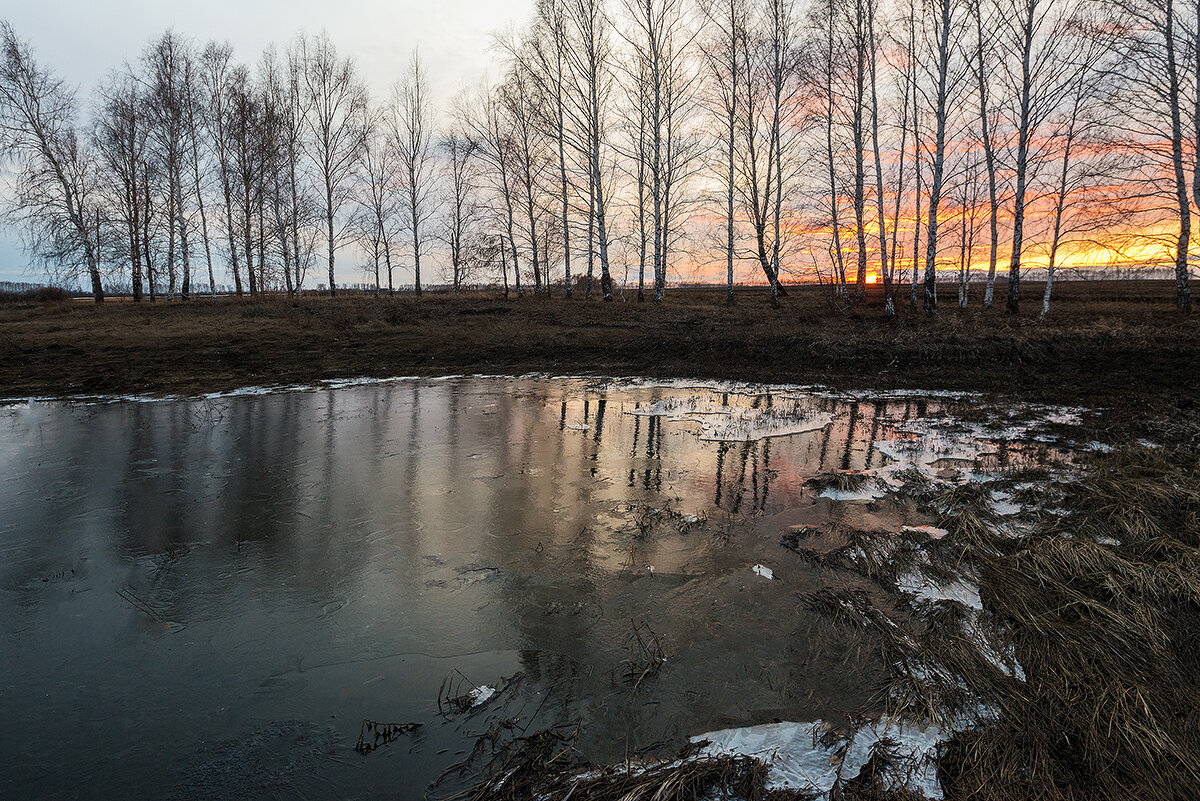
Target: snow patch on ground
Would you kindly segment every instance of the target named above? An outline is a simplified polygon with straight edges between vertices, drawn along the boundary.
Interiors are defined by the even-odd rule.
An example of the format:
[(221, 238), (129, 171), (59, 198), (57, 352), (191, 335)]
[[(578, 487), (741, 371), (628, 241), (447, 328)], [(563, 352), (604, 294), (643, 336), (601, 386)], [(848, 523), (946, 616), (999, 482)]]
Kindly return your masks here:
[[(922, 792), (930, 799), (943, 799), (943, 791), (937, 778), (936, 751), (939, 743), (948, 737), (949, 733), (936, 726), (921, 728), (913, 724), (882, 718), (855, 731), (847, 743), (839, 737), (827, 745), (824, 736), (830, 728), (821, 721), (806, 723), (783, 722), (711, 732), (691, 738), (693, 743), (706, 743), (701, 753), (712, 756), (739, 755), (758, 759), (768, 766), (767, 788), (808, 792), (825, 799), (836, 783), (856, 777), (868, 761), (877, 745), (886, 739), (903, 768), (891, 772), (892, 789), (906, 788)], [(843, 746), (846, 752), (838, 758)]]
[(983, 609), (978, 585), (962, 579), (944, 583), (933, 580), (918, 570), (901, 577), (897, 583), (897, 590), (915, 596), (917, 600), (928, 601), (950, 600), (959, 602), (972, 609), (979, 611)]

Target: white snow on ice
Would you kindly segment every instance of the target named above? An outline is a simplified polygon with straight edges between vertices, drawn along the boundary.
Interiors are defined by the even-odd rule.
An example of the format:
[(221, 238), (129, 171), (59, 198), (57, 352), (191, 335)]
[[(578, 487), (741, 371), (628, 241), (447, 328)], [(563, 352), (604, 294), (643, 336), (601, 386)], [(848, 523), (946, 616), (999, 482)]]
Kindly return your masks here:
[(943, 791), (937, 778), (936, 755), (937, 745), (949, 735), (936, 725), (923, 729), (913, 724), (883, 719), (854, 731), (840, 764), (836, 754), (844, 743), (840, 741), (827, 747), (819, 742), (826, 729), (822, 721), (807, 723), (783, 722), (711, 732), (690, 738), (695, 743), (708, 742), (701, 753), (709, 755), (740, 755), (755, 758), (769, 765), (767, 788), (806, 791), (826, 796), (839, 779), (845, 781), (857, 776), (869, 759), (876, 744), (885, 739), (893, 743), (899, 763), (908, 766), (905, 774), (892, 777), (895, 782), (894, 790), (903, 787), (923, 792), (929, 799), (943, 799)]
[(477, 707), (489, 700), (496, 694), (496, 689), (488, 685), (484, 685), (468, 691), (467, 695), (471, 702), (471, 708)]

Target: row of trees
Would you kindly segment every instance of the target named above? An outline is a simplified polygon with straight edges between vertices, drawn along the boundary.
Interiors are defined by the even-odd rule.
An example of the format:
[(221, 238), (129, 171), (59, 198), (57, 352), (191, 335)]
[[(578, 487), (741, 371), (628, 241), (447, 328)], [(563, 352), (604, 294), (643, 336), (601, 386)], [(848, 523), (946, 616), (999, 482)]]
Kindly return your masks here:
[(617, 280), (660, 302), (670, 279), (720, 270), (729, 289), (747, 277), (765, 282), (776, 305), (788, 281), (817, 278), (848, 303), (863, 299), (867, 283), (882, 282), (889, 314), (904, 283), (910, 304), (935, 312), (939, 280), (956, 279), (958, 304), (967, 305), (976, 275), (991, 306), (998, 275), (1006, 278), (1006, 308), (1017, 311), (1031, 268), (1042, 278), (1042, 312), (1048, 311), (1056, 273), (1063, 264), (1172, 266), (1180, 308), (1188, 309), (1192, 214), (1200, 205), (1200, 18), (1196, 4), (1157, 0), (541, 0), (529, 25), (497, 40), (503, 74), (436, 107), (417, 55), (384, 100), (372, 100), (354, 66), (325, 36), (304, 36), (250, 64), (239, 63), (227, 43), (200, 44), (168, 31), (100, 83), (83, 124), (75, 93), (41, 63), (7, 23), (0, 23), (0, 145), (11, 166), (10, 202), (32, 252), (61, 277), (85, 277), (99, 301), (106, 282), (128, 285), (135, 299), (218, 291), (218, 281), (241, 293), (299, 292), (325, 264), (330, 295), (337, 293), (339, 253), (356, 255), (379, 291), (396, 291), (398, 270), (418, 295), (431, 258), (455, 290), (470, 283), (502, 283), (506, 292), (581, 292), (611, 300)]

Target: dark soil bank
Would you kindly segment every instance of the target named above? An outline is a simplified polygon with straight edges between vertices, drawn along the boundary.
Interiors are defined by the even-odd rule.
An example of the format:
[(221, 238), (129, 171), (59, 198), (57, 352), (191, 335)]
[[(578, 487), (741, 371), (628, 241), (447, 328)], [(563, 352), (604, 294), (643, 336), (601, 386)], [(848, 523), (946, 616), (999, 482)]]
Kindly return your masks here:
[(1159, 282), (1064, 282), (1049, 317), (1042, 319), (1032, 298), (1021, 315), (983, 309), (977, 296), (967, 310), (958, 309), (952, 286), (944, 288), (942, 309), (932, 319), (908, 309), (906, 286), (900, 288), (897, 318), (884, 317), (879, 289), (862, 305), (842, 310), (821, 287), (794, 288), (778, 309), (771, 309), (763, 289), (742, 289), (735, 307), (726, 307), (721, 289), (671, 292), (663, 305), (561, 296), (503, 299), (497, 292), (383, 296), (194, 300), (188, 303), (21, 303), (0, 305), (0, 397), (120, 393), (193, 393), (250, 385), (298, 383), (337, 377), (535, 372), (690, 377), (789, 383), (822, 383), (839, 387), (979, 390), (1032, 400), (1124, 409), (1132, 414), (1108, 415), (1110, 425), (1134, 418), (1172, 427), (1193, 413), (1200, 360), (1200, 321), (1174, 312), (1170, 287)]

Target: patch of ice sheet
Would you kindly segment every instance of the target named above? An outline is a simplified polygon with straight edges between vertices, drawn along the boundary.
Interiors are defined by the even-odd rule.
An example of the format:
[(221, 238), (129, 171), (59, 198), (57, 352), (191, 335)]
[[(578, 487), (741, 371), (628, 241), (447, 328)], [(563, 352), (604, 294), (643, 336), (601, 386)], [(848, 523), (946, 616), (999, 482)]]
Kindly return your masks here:
[(635, 389), (660, 389), (725, 393), (752, 397), (770, 395), (812, 395), (814, 388), (800, 385), (775, 384), (683, 378), (677, 379), (658, 379), (634, 377), (614, 377), (605, 379), (588, 387), (589, 391), (599, 392)]
[(869, 483), (856, 490), (839, 490), (833, 487), (828, 487), (820, 493), (819, 497), (839, 501), (869, 501), (881, 499), (887, 494), (881, 487), (874, 483)]
[(771, 569), (760, 564), (756, 564), (751, 568), (754, 574), (769, 580), (774, 580), (774, 575)]
[[(687, 378), (669, 379), (637, 377), (610, 377), (602, 380), (589, 389), (600, 391), (619, 389), (673, 389), (692, 390), (699, 389), (745, 395), (786, 394), (801, 394), (819, 398), (857, 400), (921, 398), (966, 399), (980, 397), (980, 393), (967, 391), (908, 389), (874, 390), (839, 390), (820, 384), (778, 384)], [(578, 376), (554, 376), (561, 378), (578, 378)]]
[(776, 407), (764, 409), (745, 408), (721, 405), (703, 397), (690, 397), (664, 399), (646, 406), (626, 411), (630, 415), (662, 418), (679, 422), (690, 422), (700, 426), (700, 440), (723, 442), (751, 442), (767, 438), (785, 436), (824, 429), (834, 421), (830, 414), (797, 409), (790, 410)]
[(881, 441), (875, 444), (879, 451), (892, 459), (919, 467), (928, 467), (937, 462), (944, 461), (974, 462), (982, 455), (995, 455), (1000, 449), (993, 443), (982, 441), (974, 435), (942, 432), (934, 430), (919, 432), (909, 430), (905, 432), (911, 436)]
[(857, 776), (870, 758), (874, 747), (885, 739), (893, 746), (898, 765), (888, 774), (892, 790), (904, 788), (922, 792), (930, 799), (944, 798), (937, 776), (936, 753), (938, 744), (950, 735), (936, 725), (923, 729), (913, 724), (882, 718), (853, 732), (839, 765), (838, 752), (845, 743), (839, 740), (827, 746), (820, 741), (827, 728), (821, 721), (811, 723), (778, 723), (712, 732), (691, 738), (693, 743), (707, 742), (700, 753), (715, 756), (721, 755), (746, 756), (760, 760), (768, 766), (767, 788), (772, 790), (779, 789), (814, 793), (824, 799), (839, 780), (844, 782)]
[(1081, 407), (1037, 407), (1038, 410), (1044, 410), (1046, 414), (1045, 418), (1046, 422), (1052, 424), (1073, 426), (1081, 424), (1082, 420), (1082, 416), (1087, 410)]
[[(1009, 407), (1000, 407), (997, 419), (984, 422), (972, 422), (940, 417), (926, 417), (908, 421), (896, 431), (902, 436), (876, 442), (876, 449), (896, 463), (874, 470), (877, 475), (884, 477), (899, 470), (914, 468), (937, 480), (935, 465), (940, 462), (974, 462), (983, 456), (997, 455), (1000, 451), (999, 442), (1017, 440), (1045, 442), (1057, 439), (1045, 431), (1047, 425), (1079, 425), (1086, 410), (1080, 407), (1058, 407), (1033, 404), (1022, 404)], [(959, 481), (990, 480), (995, 477), (969, 474), (957, 477)]]
[(1013, 677), (1022, 682), (1026, 681), (1026, 675), (1015, 654), (1015, 647), (1010, 644), (1003, 644), (998, 642), (979, 627), (977, 615), (975, 618), (964, 621), (965, 632), (985, 659), (999, 669), (1004, 675)]
[(991, 494), (991, 499), (990, 506), (993, 512), (1000, 516), (1009, 516), (1023, 512), (1023, 507), (1014, 501), (1009, 493), (994, 491)]
[(936, 400), (960, 402), (981, 398), (982, 394), (977, 392), (948, 390), (897, 389), (887, 390), (838, 390), (818, 385), (797, 388), (815, 397), (834, 400), (866, 402), (906, 400)]
[(567, 430), (581, 431), (586, 431), (590, 430), (590, 425), (583, 423), (572, 423), (564, 425)]
[(323, 380), (319, 384), (320, 388), (338, 389), (343, 388), (416, 380), (416, 377), (395, 377), (383, 378), (361, 377)]
[(902, 592), (913, 595), (919, 600), (935, 601), (940, 600), (950, 600), (957, 601), (972, 609), (979, 611), (983, 609), (978, 586), (974, 583), (961, 579), (945, 583), (937, 582), (918, 570), (900, 577), (897, 583), (897, 589)]
[(707, 415), (718, 415), (725, 416), (731, 414), (736, 410), (728, 406), (716, 403), (710, 399), (692, 395), (687, 396), (668, 398), (659, 400), (651, 404), (630, 410), (629, 414), (637, 416), (645, 416), (664, 417), (676, 420), (690, 420), (698, 416)]
[(287, 386), (258, 386), (244, 387), (232, 390), (206, 393), (198, 397), (204, 400), (212, 400), (237, 397), (254, 397), (293, 391), (310, 391), (315, 388), (310, 385), (291, 385)]
[(751, 442), (768, 438), (780, 437), (821, 430), (832, 424), (832, 416), (825, 413), (815, 413), (801, 416), (773, 410), (744, 410), (724, 420), (701, 420), (701, 440), (723, 442)]
[(929, 525), (921, 525), (915, 526), (905, 525), (902, 530), (906, 532), (927, 534), (932, 539), (942, 539), (950, 533), (945, 529)]
[(484, 685), (473, 689), (468, 692), (467, 696), (470, 700), (470, 706), (473, 708), (481, 705), (491, 699), (496, 693), (496, 689), (488, 685)]

